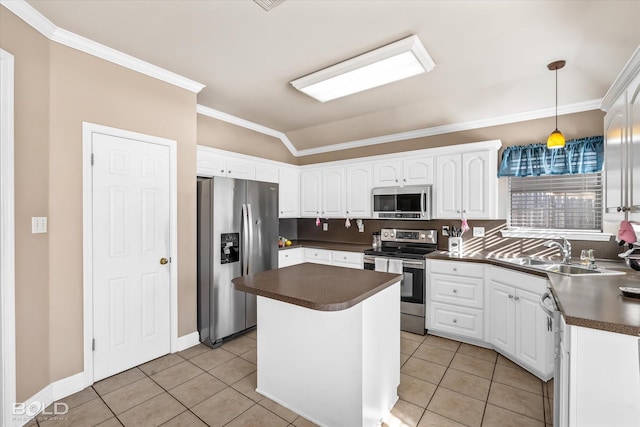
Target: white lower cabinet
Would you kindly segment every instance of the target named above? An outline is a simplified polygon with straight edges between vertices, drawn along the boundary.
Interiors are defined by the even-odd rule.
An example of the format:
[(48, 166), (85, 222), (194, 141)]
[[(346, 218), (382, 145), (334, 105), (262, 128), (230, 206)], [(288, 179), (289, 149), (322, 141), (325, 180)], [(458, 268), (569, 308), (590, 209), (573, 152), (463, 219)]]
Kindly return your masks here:
[(568, 414), (561, 411), (561, 427), (597, 427), (601, 426), (636, 427), (640, 424), (640, 337), (569, 325), (570, 342), (568, 346), (569, 357), (568, 370), (568, 407), (562, 406), (564, 410), (568, 409)]
[(280, 268), (289, 266), (299, 264), (304, 262), (304, 253), (303, 248), (294, 248), (288, 249), (280, 250), (278, 254), (278, 267)]
[(322, 249), (312, 248), (298, 248), (279, 250), (279, 267), (281, 268), (306, 262), (359, 269), (363, 268), (363, 252), (342, 251)]
[(539, 298), (547, 290), (547, 279), (498, 267), (487, 266), (488, 272), (487, 303), (486, 310), (488, 341), (497, 350), (545, 380), (549, 379), (553, 374), (553, 335), (551, 321), (539, 304)]
[(332, 265), (337, 266), (353, 268), (358, 269), (363, 269), (363, 253), (343, 251), (332, 251)]
[(427, 292), (430, 296), (428, 306), (428, 320), (427, 329), (433, 332), (442, 332), (472, 339), (478, 341), (482, 341), (484, 336), (484, 318), (483, 314), (484, 300), (484, 283), (483, 276), (484, 268), (483, 264), (452, 261), (430, 260), (427, 264), (427, 275), (430, 279)]

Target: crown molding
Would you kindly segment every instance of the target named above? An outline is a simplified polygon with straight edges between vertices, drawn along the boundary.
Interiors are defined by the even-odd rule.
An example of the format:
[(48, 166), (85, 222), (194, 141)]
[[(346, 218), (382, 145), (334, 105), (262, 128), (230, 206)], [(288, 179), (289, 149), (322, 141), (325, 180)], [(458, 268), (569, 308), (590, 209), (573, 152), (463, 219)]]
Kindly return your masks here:
[(205, 86), (205, 85), (139, 59), (86, 38), (58, 27), (31, 6), (24, 0), (0, 0), (0, 4), (6, 8), (49, 39), (53, 41), (135, 71), (198, 94)]
[[(555, 116), (555, 107), (480, 120), (452, 124), (427, 128), (370, 138), (308, 149), (298, 150), (298, 156), (305, 156), (361, 147), (373, 145), (419, 138), (488, 127), (538, 119)], [(564, 115), (599, 109), (601, 100), (597, 99), (558, 107), (558, 115)]]
[(197, 113), (236, 125), (248, 129), (270, 136), (280, 139), (286, 147), (295, 157), (299, 157), (299, 152), (293, 145), (284, 133), (267, 127), (215, 109), (198, 104), (196, 109)]
[(640, 73), (640, 45), (639, 45), (618, 76), (603, 98), (600, 107), (601, 110), (607, 112), (622, 92), (626, 89), (633, 78)]

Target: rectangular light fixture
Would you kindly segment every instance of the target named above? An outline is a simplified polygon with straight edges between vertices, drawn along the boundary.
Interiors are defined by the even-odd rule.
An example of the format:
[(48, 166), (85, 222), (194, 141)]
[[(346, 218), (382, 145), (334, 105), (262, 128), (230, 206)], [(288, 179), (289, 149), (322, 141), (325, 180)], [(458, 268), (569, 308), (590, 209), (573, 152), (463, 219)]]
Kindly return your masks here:
[(291, 84), (297, 89), (321, 102), (325, 102), (420, 74), (432, 70), (435, 64), (417, 36), (414, 35), (358, 56), (292, 81)]

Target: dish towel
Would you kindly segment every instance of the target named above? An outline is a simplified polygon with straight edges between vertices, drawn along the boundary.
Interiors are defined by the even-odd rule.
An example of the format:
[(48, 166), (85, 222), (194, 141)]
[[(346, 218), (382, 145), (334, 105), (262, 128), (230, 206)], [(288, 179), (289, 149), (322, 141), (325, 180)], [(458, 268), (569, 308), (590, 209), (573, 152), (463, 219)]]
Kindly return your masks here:
[(388, 264), (389, 259), (384, 258), (380, 258), (376, 257), (375, 260), (375, 271), (386, 272), (387, 272)]
[(390, 273), (402, 274), (403, 270), (402, 260), (396, 259), (390, 259), (389, 262), (388, 270), (386, 270)]
[(626, 243), (628, 244), (632, 244), (636, 242), (636, 234), (634, 229), (632, 225), (629, 221), (623, 220), (620, 224), (619, 230), (617, 234), (617, 240), (621, 245)]

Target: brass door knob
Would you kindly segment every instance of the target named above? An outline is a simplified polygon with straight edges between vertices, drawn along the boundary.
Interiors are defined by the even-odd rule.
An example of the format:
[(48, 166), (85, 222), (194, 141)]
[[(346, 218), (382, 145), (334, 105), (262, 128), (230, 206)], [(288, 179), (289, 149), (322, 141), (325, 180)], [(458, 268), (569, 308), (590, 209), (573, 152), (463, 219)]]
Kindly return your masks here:
[(163, 257), (163, 258), (160, 259), (160, 264), (163, 265), (167, 264), (169, 261), (168, 259)]

